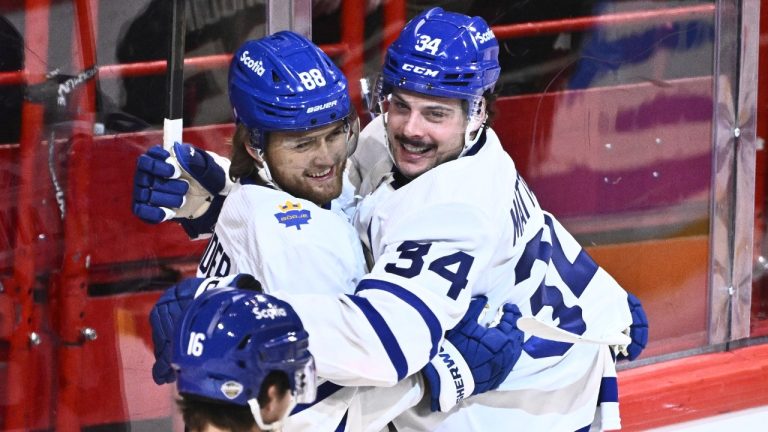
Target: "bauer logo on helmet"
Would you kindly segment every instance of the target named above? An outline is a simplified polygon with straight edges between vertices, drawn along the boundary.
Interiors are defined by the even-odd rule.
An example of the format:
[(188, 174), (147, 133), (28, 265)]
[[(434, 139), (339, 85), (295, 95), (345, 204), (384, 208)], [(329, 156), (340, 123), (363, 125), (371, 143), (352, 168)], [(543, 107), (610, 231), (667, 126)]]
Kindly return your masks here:
[(337, 105), (338, 104), (338, 100), (332, 100), (334, 101), (327, 102), (324, 104), (308, 107), (306, 112), (309, 113), (307, 114), (312, 113), (328, 109)]

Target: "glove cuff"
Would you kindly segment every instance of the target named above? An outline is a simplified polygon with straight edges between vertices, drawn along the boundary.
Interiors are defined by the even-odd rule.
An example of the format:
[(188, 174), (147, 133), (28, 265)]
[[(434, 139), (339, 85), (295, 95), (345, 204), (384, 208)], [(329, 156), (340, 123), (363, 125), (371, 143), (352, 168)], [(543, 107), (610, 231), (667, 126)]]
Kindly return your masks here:
[(475, 389), (474, 379), (471, 370), (463, 357), (453, 344), (448, 341), (444, 340), (438, 353), (424, 369), (425, 376), (430, 383), (431, 401), (431, 410), (445, 412), (450, 410), (462, 400), (471, 395)]

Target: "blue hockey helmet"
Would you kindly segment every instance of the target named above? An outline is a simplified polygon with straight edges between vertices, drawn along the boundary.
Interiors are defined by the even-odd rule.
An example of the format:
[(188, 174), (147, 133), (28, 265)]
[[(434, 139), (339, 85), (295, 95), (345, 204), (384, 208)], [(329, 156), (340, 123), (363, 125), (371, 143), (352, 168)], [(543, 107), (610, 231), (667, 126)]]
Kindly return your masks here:
[(303, 327), (300, 319), (288, 303), (266, 294), (232, 288), (214, 288), (205, 292), (190, 305), (176, 331), (172, 362), (177, 374), (177, 388), (179, 393), (202, 397), (250, 407), (259, 424), (261, 419), (254, 406), (265, 377), (272, 371), (285, 372), (296, 403), (308, 403), (314, 401), (316, 389), (314, 360), (308, 350), (308, 335)]
[(304, 36), (288, 31), (282, 31), (259, 39), (247, 41), (235, 52), (230, 65), (228, 82), (230, 99), (236, 121), (246, 126), (251, 131), (251, 144), (263, 152), (265, 144), (265, 133), (273, 131), (297, 131), (313, 129), (342, 120), (350, 121), (354, 112), (348, 92), (348, 83), (344, 75), (325, 53)]
[(441, 8), (437, 7), (425, 11), (408, 22), (398, 38), (390, 46), (387, 51), (378, 90), (382, 95), (391, 93), (395, 89), (400, 88), (432, 96), (463, 99), (469, 102), (469, 115), (484, 93), (493, 91), (500, 74), (500, 66), (498, 60), (498, 43), (488, 24), (481, 18), (445, 11)]

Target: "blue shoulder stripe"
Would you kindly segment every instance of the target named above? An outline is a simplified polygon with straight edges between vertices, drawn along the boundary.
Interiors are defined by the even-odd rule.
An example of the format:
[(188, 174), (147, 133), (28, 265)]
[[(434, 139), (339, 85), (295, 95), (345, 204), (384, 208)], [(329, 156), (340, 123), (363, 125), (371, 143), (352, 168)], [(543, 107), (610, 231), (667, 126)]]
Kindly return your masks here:
[(383, 345), (397, 373), (397, 381), (403, 380), (407, 372), (407, 361), (394, 335), (384, 319), (366, 298), (353, 295), (348, 295), (349, 299), (353, 301), (363, 313), (366, 317), (375, 331)]
[(416, 310), (422, 318), (429, 329), (432, 345), (430, 352), (430, 359), (434, 357), (437, 353), (439, 343), (443, 335), (443, 331), (439, 320), (428, 306), (417, 296), (411, 292), (396, 284), (375, 279), (363, 279), (358, 285), (356, 289), (356, 293), (368, 289), (377, 289), (388, 292), (396, 296)]

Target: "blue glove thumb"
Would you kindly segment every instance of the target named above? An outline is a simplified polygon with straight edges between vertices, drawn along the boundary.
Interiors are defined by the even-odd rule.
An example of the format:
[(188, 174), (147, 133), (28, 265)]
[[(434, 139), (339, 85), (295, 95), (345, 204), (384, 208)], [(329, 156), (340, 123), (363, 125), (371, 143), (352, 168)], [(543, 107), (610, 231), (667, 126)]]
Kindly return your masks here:
[(225, 187), (227, 178), (227, 174), (221, 166), (216, 163), (212, 156), (205, 151), (197, 148), (189, 144), (176, 142), (174, 145), (174, 154), (180, 166), (205, 189), (212, 195), (217, 196)]

